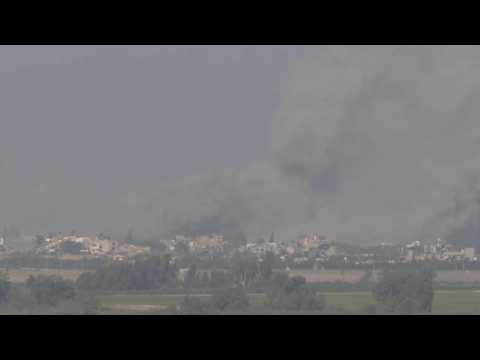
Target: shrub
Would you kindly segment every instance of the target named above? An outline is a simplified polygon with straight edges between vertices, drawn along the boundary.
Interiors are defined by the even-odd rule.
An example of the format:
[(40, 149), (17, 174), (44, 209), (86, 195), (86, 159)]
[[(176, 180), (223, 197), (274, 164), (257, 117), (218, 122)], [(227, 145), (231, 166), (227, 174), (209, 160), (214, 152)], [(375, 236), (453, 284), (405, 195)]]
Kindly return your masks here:
[(433, 279), (435, 275), (431, 269), (427, 268), (422, 268), (418, 269), (397, 271), (387, 271), (382, 274), (380, 279), (373, 289), (373, 294), (380, 308), (388, 312), (407, 314), (422, 312), (431, 312), (434, 294), (433, 289)]
[(284, 273), (274, 276), (271, 287), (267, 293), (268, 305), (275, 309), (294, 311), (301, 311), (305, 310), (310, 311), (322, 311), (325, 307), (325, 299), (320, 293), (316, 292), (306, 284), (305, 278), (300, 276), (294, 277), (290, 277)]
[(6, 273), (1, 272), (0, 275), (0, 303), (4, 303), (8, 300), (9, 294), (11, 288), (11, 284)]
[(76, 296), (75, 289), (72, 283), (56, 276), (45, 276), (41, 275), (39, 276), (30, 276), (26, 283), (26, 287), (30, 292), (33, 298), (37, 304), (55, 306), (61, 301), (70, 300)]

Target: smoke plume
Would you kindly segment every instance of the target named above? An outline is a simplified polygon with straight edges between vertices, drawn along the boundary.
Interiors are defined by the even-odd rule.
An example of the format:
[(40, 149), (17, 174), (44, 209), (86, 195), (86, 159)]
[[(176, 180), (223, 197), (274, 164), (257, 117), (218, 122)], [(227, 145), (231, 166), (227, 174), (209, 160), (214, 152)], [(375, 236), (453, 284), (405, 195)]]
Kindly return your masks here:
[(291, 75), (282, 103), (272, 122), (270, 162), (263, 166), (258, 165), (230, 176), (218, 175), (176, 186), (166, 204), (163, 227), (173, 231), (195, 223), (199, 229), (212, 230), (234, 227), (256, 235), (274, 230), (288, 238), (301, 231), (319, 231), (334, 239), (355, 242), (384, 241), (396, 242), (426, 237), (447, 235), (464, 223), (470, 231), (476, 231), (478, 219), (478, 190), (468, 188), (461, 207), (452, 210), (451, 204), (456, 195), (480, 168), (480, 127), (477, 122), (480, 112), (480, 51), (477, 47), (383, 46), (321, 47), (308, 63), (299, 64)]
[[(129, 110), (133, 117), (142, 118), (146, 131), (142, 132), (128, 118), (114, 123), (103, 121), (101, 113), (82, 116), (79, 99), (90, 99), (90, 92), (61, 91), (65, 98), (42, 98), (50, 111), (43, 122), (28, 121), (0, 145), (3, 153), (23, 139), (37, 140), (47, 137), (50, 128), (63, 129), (70, 136), (58, 136), (55, 141), (36, 141), (38, 148), (22, 155), (33, 158), (21, 166), (20, 155), (0, 162), (2, 194), (4, 223), (14, 224), (14, 214), (19, 214), (25, 224), (71, 227), (76, 230), (93, 229), (106, 233), (126, 233), (131, 227), (135, 234), (153, 238), (183, 234), (219, 232), (234, 240), (268, 236), (273, 230), (277, 240), (291, 240), (300, 233), (312, 231), (320, 232), (332, 239), (351, 242), (396, 242), (444, 236), (459, 242), (476, 242), (480, 227), (480, 65), (480, 48), (473, 46), (324, 46), (310, 48), (289, 73), (287, 84), (278, 82), (276, 89), (260, 89), (254, 99), (267, 90), (281, 94), (281, 100), (270, 123), (266, 154), (258, 154), (258, 160), (222, 170), (211, 170), (198, 154), (192, 155), (202, 172), (192, 177), (186, 170), (183, 178), (164, 179), (141, 167), (142, 159), (135, 151), (139, 147), (152, 169), (162, 168), (155, 161), (155, 151), (169, 152), (166, 136), (160, 142), (155, 119), (148, 118), (159, 107), (163, 111), (174, 109), (157, 122), (168, 121), (171, 114), (183, 119), (198, 116), (204, 107), (223, 107), (214, 123), (205, 115), (202, 121), (181, 121), (170, 135), (182, 147), (182, 132), (210, 132), (214, 135), (225, 113), (235, 115), (240, 109), (229, 111), (230, 96), (244, 97), (250, 94), (246, 91), (207, 96), (210, 78), (192, 67), (186, 78), (194, 77), (194, 82), (179, 83), (155, 97), (157, 84), (142, 88), (148, 77), (140, 74), (141, 66), (118, 86), (125, 98), (135, 98), (138, 89), (143, 89), (145, 101)], [(95, 104), (109, 103), (115, 109), (116, 97), (108, 92), (108, 83), (116, 84), (121, 74), (109, 66), (105, 70), (102, 92), (92, 97)], [(161, 80), (161, 84), (174, 84), (191, 65), (180, 66), (172, 55)], [(230, 87), (230, 68), (225, 67), (217, 82), (218, 88)], [(219, 131), (219, 144), (203, 144), (211, 153), (229, 145)], [(122, 146), (112, 147), (102, 136), (113, 132)], [(81, 115), (82, 121), (61, 121), (64, 113)], [(175, 157), (172, 150), (171, 160), (181, 174), (182, 157)], [(218, 69), (212, 61), (223, 52), (218, 48), (205, 62)], [(60, 149), (76, 148), (77, 157), (67, 157)], [(11, 77), (12, 83), (31, 78), (21, 73)], [(28, 87), (11, 88), (20, 97)], [(239, 88), (248, 87), (253, 78), (246, 77)], [(86, 72), (88, 83), (97, 84), (94, 76)], [(73, 110), (58, 108), (57, 104), (71, 104)], [(71, 73), (64, 68), (59, 84)], [(38, 84), (45, 84), (50, 77), (39, 77)], [(190, 91), (191, 103), (181, 97)], [(98, 185), (100, 177), (113, 178)], [(96, 166), (89, 166), (89, 159), (97, 159)], [(145, 177), (133, 176), (142, 169)], [(123, 114), (110, 113), (112, 118)]]

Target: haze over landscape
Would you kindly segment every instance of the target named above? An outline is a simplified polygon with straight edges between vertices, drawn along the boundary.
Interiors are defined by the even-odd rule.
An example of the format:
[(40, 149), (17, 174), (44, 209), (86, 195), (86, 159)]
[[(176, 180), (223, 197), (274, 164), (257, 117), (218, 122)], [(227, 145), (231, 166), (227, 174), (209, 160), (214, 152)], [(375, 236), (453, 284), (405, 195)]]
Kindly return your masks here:
[(243, 232), (249, 239), (274, 233), (279, 240), (290, 240), (303, 232), (318, 231), (333, 239), (352, 243), (399, 242), (443, 236), (464, 243), (478, 242), (479, 212), (480, 129), (478, 125), (480, 86), (480, 48), (463, 46), (11, 46), (1, 46), (0, 51), (0, 225), (17, 227), (28, 234), (75, 230), (124, 237), (130, 228), (140, 237), (159, 238), (178, 233), (224, 233), (233, 237)]

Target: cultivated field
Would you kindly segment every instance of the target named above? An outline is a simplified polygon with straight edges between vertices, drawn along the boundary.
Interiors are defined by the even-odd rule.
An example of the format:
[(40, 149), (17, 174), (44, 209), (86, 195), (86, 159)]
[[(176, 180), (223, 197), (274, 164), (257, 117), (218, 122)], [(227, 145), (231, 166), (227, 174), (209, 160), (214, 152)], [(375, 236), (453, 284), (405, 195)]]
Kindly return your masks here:
[[(440, 290), (435, 292), (433, 307), (433, 314), (440, 314), (451, 315), (456, 314), (480, 314), (480, 290), (458, 290), (444, 291)], [(371, 293), (367, 292), (354, 292), (352, 293), (330, 293), (326, 294), (327, 303), (331, 306), (340, 306), (350, 311), (354, 312), (359, 309), (364, 308), (369, 305), (373, 305), (375, 302)]]
[[(107, 310), (120, 313), (151, 313), (160, 312), (167, 309), (168, 307), (179, 303), (183, 300), (184, 296), (180, 295), (150, 294), (152, 295), (106, 295), (100, 297), (100, 301), (103, 307)], [(449, 315), (458, 314), (480, 314), (480, 290), (455, 290), (451, 291), (436, 291), (434, 300), (433, 313)], [(341, 308), (351, 313), (358, 313), (362, 311), (369, 305), (374, 305), (375, 302), (370, 292), (346, 292), (338, 293), (330, 292), (324, 294), (327, 302), (328, 309), (327, 313), (331, 313), (333, 308)], [(266, 297), (262, 294), (252, 294), (250, 297), (252, 305), (259, 307), (264, 303)], [(204, 298), (209, 298), (209, 295), (193, 295)]]
[[(103, 295), (99, 297), (100, 302), (105, 309), (122, 312), (152, 312), (165, 310), (170, 306), (180, 304), (184, 298), (184, 295), (176, 294), (143, 294), (139, 295), (125, 294), (119, 294), (115, 295)], [(265, 296), (262, 294), (250, 294), (249, 297), (252, 305), (261, 306), (265, 300)], [(202, 299), (207, 299), (211, 297), (211, 295), (205, 294), (195, 294), (191, 296)]]
[[(313, 283), (328, 282), (345, 282), (354, 283), (360, 280), (365, 274), (365, 270), (345, 270), (343, 273), (339, 270), (294, 270), (289, 273), (293, 276), (299, 275), (306, 278), (307, 282)], [(475, 283), (480, 282), (480, 270), (466, 271), (446, 271), (442, 270), (437, 272), (436, 281), (448, 283)]]

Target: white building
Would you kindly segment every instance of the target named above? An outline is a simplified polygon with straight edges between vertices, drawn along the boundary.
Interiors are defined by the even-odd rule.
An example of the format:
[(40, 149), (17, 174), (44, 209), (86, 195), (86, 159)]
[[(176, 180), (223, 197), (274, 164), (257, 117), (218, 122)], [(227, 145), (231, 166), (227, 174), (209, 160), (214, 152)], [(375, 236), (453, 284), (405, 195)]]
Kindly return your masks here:
[(465, 248), (464, 251), (464, 256), (467, 260), (472, 261), (474, 261), (476, 257), (475, 250), (474, 248)]

